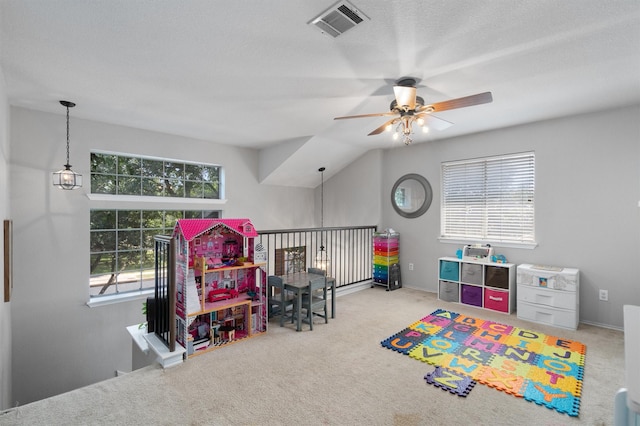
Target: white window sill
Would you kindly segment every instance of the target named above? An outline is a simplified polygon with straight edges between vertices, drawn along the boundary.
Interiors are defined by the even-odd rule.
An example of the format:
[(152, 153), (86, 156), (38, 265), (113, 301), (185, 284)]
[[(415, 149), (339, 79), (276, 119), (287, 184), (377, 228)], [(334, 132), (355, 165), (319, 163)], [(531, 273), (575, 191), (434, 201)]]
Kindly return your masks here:
[(455, 239), (440, 237), (438, 238), (441, 243), (454, 244), (464, 245), (473, 244), (489, 244), (493, 247), (511, 248), (528, 249), (533, 249), (537, 247), (537, 243), (529, 243), (507, 242), (498, 242), (486, 240), (476, 240), (472, 241), (459, 239)]
[(91, 194), (86, 194), (88, 199), (91, 201), (105, 201), (131, 203), (156, 203), (154, 204), (163, 203), (182, 204), (201, 205), (224, 205), (228, 201), (225, 199), (212, 199), (190, 198), (164, 197), (145, 196), (127, 195), (97, 194), (89, 193)]
[(109, 295), (96, 297), (93, 297), (86, 303), (90, 308), (103, 306), (112, 304), (125, 302), (137, 300), (146, 300), (147, 297), (154, 295), (154, 289), (147, 290), (137, 291), (120, 294)]

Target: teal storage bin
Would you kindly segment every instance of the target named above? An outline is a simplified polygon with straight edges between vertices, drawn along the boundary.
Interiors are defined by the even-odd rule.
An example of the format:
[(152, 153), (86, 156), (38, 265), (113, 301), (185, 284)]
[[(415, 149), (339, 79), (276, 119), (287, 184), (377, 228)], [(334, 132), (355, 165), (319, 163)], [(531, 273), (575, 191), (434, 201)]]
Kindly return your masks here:
[(440, 265), (440, 279), (444, 280), (453, 281), (459, 281), (459, 262), (441, 260)]

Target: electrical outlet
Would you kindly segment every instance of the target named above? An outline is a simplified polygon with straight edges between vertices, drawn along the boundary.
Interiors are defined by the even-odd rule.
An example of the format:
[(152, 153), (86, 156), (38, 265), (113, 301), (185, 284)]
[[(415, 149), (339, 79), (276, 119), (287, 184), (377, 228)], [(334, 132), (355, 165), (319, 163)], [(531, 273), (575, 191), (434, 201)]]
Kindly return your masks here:
[(412, 271), (414, 270), (414, 265), (413, 263), (409, 263), (409, 270)]
[(608, 290), (600, 289), (599, 292), (599, 300), (602, 301), (608, 301)]

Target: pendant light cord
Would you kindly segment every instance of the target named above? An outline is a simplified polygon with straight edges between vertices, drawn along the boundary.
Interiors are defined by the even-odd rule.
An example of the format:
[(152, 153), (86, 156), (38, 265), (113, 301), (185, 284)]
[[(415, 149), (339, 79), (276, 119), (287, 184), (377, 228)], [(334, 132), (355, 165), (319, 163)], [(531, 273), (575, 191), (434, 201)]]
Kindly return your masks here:
[(321, 228), (324, 228), (323, 216), (324, 212), (324, 199), (323, 201), (324, 195), (324, 180), (323, 178), (324, 168), (321, 168)]
[(69, 165), (70, 150), (69, 147), (70, 143), (69, 132), (69, 106), (66, 106), (66, 131), (67, 135), (66, 146), (66, 156), (67, 162), (66, 160), (66, 165)]
[(324, 213), (324, 175), (325, 167), (322, 167), (317, 170), (321, 173), (321, 240), (320, 238), (321, 246), (321, 250), (324, 250), (323, 240), (324, 226), (324, 221), (323, 217)]

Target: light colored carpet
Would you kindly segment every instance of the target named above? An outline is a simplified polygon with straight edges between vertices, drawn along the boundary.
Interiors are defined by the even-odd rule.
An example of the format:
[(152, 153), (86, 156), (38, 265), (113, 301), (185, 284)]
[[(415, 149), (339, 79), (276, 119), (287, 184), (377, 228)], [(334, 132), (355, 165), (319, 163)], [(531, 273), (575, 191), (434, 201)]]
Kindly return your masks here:
[[(580, 324), (579, 331), (569, 331), (518, 320), (515, 315), (506, 315), (437, 300), (435, 294), (404, 288), (389, 292), (377, 287), (338, 297), (337, 317), (326, 324), (317, 321), (313, 331), (296, 332), (292, 324), (281, 328), (273, 320), (267, 333), (191, 359), (179, 366), (164, 370), (158, 367), (148, 367), (74, 391), (8, 410), (0, 415), (1, 425), (68, 425), (72, 424), (147, 425), (450, 425), (613, 425), (613, 397), (624, 381), (623, 332)], [(479, 384), (464, 399), (425, 383), (424, 376), (434, 367), (382, 347), (379, 342), (439, 307), (461, 313), (579, 341), (587, 346), (583, 392), (579, 417), (574, 418)]]

